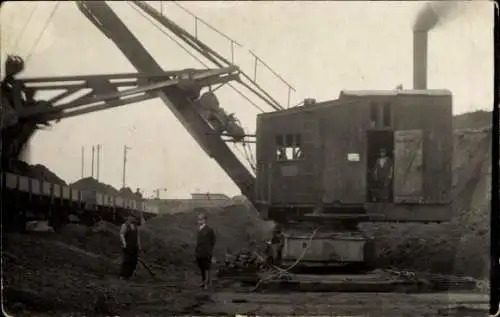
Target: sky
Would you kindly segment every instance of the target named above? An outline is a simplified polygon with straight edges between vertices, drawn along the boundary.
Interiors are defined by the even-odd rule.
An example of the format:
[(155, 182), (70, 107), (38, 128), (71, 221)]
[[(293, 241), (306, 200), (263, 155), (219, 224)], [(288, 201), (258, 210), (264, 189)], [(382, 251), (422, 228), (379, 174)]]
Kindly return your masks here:
[[(320, 2), (194, 2), (181, 2), (182, 6), (242, 45), (235, 50), (235, 64), (253, 77), (253, 62), (249, 50), (253, 51), (294, 87), (290, 105), (295, 105), (305, 98), (314, 98), (319, 101), (336, 99), (341, 90), (393, 89), (401, 83), (405, 89), (412, 87), (412, 26), (424, 2), (342, 1)], [(122, 185), (123, 145), (129, 146), (126, 180), (126, 186), (142, 189), (148, 197), (157, 188), (168, 188), (163, 198), (183, 198), (194, 192), (212, 192), (237, 195), (240, 191), (214, 160), (206, 155), (165, 105), (158, 99), (63, 120), (46, 130), (37, 132), (30, 142), (30, 163), (44, 165), (69, 183), (81, 178), (81, 150), (85, 148), (84, 157), (85, 177), (91, 176), (91, 149), (93, 145), (101, 144), (100, 181), (118, 187)], [(53, 16), (49, 19), (57, 3), (51, 1), (13, 2), (2, 5), (0, 20), (2, 60), (8, 54), (19, 55), (27, 60), (23, 77), (38, 77), (125, 73), (136, 71), (110, 40), (105, 37), (78, 9), (73, 2), (61, 2)], [(455, 114), (482, 109), (491, 109), (493, 98), (493, 2), (485, 1), (459, 2), (453, 11), (429, 33), (428, 86), (434, 89), (452, 90)], [(127, 3), (108, 3), (165, 70), (204, 67)], [(222, 106), (227, 112), (235, 114), (249, 134), (255, 133), (256, 115), (261, 112), (227, 86), (216, 92)], [(190, 32), (195, 33), (194, 19), (174, 3), (166, 1), (148, 2)], [(287, 88), (260, 65), (256, 81), (283, 104), (287, 104)], [(200, 23), (197, 29), (199, 38), (221, 54), (231, 59), (230, 42)]]

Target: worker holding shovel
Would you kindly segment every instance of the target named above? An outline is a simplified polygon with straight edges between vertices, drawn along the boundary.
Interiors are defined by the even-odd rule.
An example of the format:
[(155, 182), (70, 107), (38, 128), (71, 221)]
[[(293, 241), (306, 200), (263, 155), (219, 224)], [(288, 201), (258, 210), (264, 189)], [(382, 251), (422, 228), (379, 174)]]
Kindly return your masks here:
[(120, 238), (122, 246), (123, 256), (120, 274), (120, 279), (129, 279), (133, 274), (137, 266), (139, 252), (141, 248), (139, 235), (137, 225), (136, 219), (132, 216), (128, 216), (126, 221), (121, 227), (120, 234)]

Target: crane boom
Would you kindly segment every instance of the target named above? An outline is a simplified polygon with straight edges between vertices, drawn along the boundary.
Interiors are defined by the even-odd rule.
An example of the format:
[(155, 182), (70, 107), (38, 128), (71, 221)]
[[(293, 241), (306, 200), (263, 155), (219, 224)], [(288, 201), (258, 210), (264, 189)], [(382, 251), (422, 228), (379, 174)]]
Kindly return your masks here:
[[(43, 78), (23, 78), (12, 80), (14, 90), (35, 96), (38, 92), (45, 91), (50, 92), (63, 90), (63, 92), (43, 102), (36, 102), (32, 101), (29, 107), (22, 107), (19, 98), (14, 98), (14, 111), (7, 111), (1, 114), (4, 124), (1, 129), (13, 124), (19, 120), (28, 119), (32, 122), (40, 123), (67, 118), (147, 100), (158, 97), (151, 92), (165, 87), (181, 84), (186, 76), (190, 77), (189, 81), (198, 87), (203, 87), (218, 84), (223, 84), (238, 78), (238, 71), (236, 67), (228, 67), (223, 69), (203, 70), (193, 70), (171, 71), (156, 75), (132, 74), (114, 74), (82, 76), (71, 76)], [(86, 89), (91, 89), (85, 94), (70, 101), (64, 102), (66, 98), (71, 98)]]
[[(169, 108), (190, 134), (208, 155), (216, 160), (219, 165), (240, 189), (243, 195), (253, 202), (255, 194), (255, 178), (230, 149), (223, 140), (202, 117), (193, 101), (189, 99), (185, 91), (172, 85), (159, 90), (155, 93)], [(115, 13), (104, 1), (82, 1), (77, 3), (80, 9), (93, 24), (115, 43), (115, 44), (130, 62), (139, 72), (148, 73), (160, 73), (164, 71), (160, 66)]]

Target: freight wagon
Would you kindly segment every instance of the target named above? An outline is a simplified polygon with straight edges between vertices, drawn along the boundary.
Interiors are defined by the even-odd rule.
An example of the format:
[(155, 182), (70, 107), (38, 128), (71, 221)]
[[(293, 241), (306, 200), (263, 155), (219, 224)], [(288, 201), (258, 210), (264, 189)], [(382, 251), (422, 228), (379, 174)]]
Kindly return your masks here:
[(98, 221), (103, 220), (117, 224), (123, 222), (126, 216), (132, 215), (145, 220), (157, 215), (146, 208), (146, 203), (142, 200), (129, 198), (117, 195), (111, 195), (89, 190), (76, 189), (69, 186), (64, 186), (32, 178), (11, 173), (2, 173), (2, 223), (16, 224), (22, 228), (28, 220), (41, 219), (48, 219), (51, 225), (55, 228), (69, 221), (72, 215), (77, 217), (83, 223), (91, 225)]

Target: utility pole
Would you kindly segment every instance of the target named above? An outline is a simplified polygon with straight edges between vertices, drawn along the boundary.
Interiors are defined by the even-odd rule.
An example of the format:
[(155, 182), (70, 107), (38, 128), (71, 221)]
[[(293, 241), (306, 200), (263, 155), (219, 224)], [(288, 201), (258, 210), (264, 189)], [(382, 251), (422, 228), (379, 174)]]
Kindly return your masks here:
[(131, 148), (126, 145), (124, 145), (123, 156), (123, 164), (122, 181), (122, 188), (125, 188), (126, 182), (126, 171), (127, 157), (127, 153)]
[(82, 146), (81, 151), (81, 178), (85, 177), (84, 176), (84, 146)]
[(94, 162), (95, 150), (95, 146), (92, 146), (92, 150), (91, 163), (91, 176), (93, 179), (94, 175)]
[(99, 180), (100, 172), (100, 154), (101, 146), (99, 143), (97, 146), (97, 150), (96, 167), (96, 179)]

